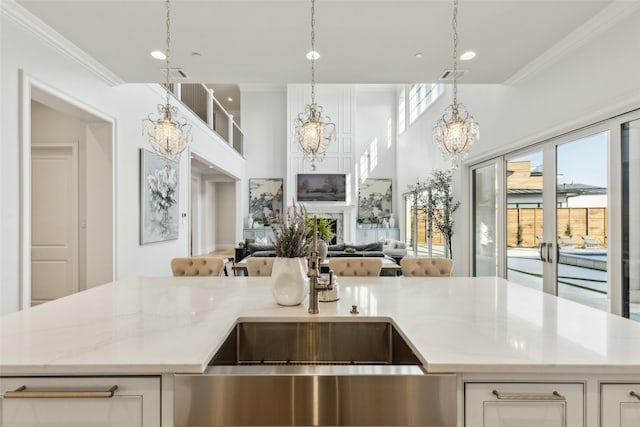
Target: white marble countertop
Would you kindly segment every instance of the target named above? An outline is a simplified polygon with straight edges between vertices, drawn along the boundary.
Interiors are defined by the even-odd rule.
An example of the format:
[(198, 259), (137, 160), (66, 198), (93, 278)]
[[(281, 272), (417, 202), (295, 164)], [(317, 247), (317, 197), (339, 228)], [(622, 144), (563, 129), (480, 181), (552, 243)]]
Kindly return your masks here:
[[(201, 373), (237, 320), (351, 320), (367, 318), (389, 318), (405, 335), (429, 372), (640, 373), (640, 324), (495, 278), (340, 278), (341, 298), (338, 302), (320, 303), (320, 315), (308, 315), (306, 301), (295, 307), (279, 307), (271, 297), (270, 278), (248, 277), (223, 277), (219, 278), (130, 278), (95, 288), (0, 318), (0, 375), (126, 374)], [(356, 316), (348, 314), (352, 304), (357, 304), (360, 314)]]

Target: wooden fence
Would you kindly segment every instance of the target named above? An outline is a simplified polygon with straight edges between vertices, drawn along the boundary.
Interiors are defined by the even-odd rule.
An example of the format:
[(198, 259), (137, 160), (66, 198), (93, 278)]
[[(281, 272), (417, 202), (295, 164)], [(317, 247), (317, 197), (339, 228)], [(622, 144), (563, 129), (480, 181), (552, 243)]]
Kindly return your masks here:
[[(417, 238), (418, 244), (427, 244), (427, 222), (426, 213), (422, 211), (418, 211), (418, 224), (417, 229), (418, 233)], [(444, 239), (443, 235), (439, 231), (434, 228), (432, 234), (432, 244), (437, 245), (444, 245)]]
[[(587, 235), (594, 237), (602, 246), (606, 247), (608, 213), (607, 208), (557, 208), (557, 236), (569, 235), (576, 246), (582, 246), (584, 242), (580, 236)], [(511, 247), (537, 247), (540, 243), (537, 237), (543, 235), (543, 208), (507, 208), (507, 245)], [(418, 244), (425, 244), (427, 239), (426, 226), (426, 216), (425, 212), (418, 212)], [(443, 234), (433, 229), (433, 244), (440, 245), (444, 244)]]
[[(581, 236), (586, 235), (594, 237), (602, 246), (606, 246), (608, 213), (606, 208), (557, 208), (557, 236), (571, 236), (572, 241), (579, 247), (584, 243)], [(511, 247), (537, 247), (539, 243), (538, 237), (543, 235), (543, 208), (507, 208), (507, 245)]]

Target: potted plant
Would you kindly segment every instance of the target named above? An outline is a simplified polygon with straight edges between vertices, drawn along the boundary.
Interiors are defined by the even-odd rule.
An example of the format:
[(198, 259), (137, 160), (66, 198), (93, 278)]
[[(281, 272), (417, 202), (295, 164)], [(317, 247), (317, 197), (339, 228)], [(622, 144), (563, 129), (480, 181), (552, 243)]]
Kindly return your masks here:
[(453, 201), (452, 190), (452, 177), (450, 171), (434, 170), (429, 181), (431, 196), (429, 199), (429, 207), (432, 213), (433, 226), (443, 234), (445, 242), (445, 254), (446, 258), (452, 258), (452, 241), (454, 222), (453, 215), (460, 205), (460, 201)]
[[(331, 240), (333, 238), (334, 234), (331, 228), (332, 220), (328, 218), (317, 218), (317, 227), (318, 247), (318, 253), (320, 260), (324, 260), (326, 258), (328, 249), (328, 244)], [(308, 236), (309, 241), (312, 242), (313, 236), (314, 218), (307, 216), (306, 221), (307, 225), (310, 229)]]
[(358, 228), (362, 228), (362, 224), (364, 223), (364, 218), (360, 217), (358, 217), (357, 220), (357, 226)]
[(276, 255), (272, 271), (272, 294), (278, 304), (288, 306), (300, 304), (304, 299), (308, 290), (308, 283), (306, 258), (309, 254), (310, 244), (308, 237), (310, 231), (306, 219), (306, 209), (301, 205), (294, 205), (287, 210), (286, 219), (281, 214), (271, 224), (274, 236), (274, 247)]

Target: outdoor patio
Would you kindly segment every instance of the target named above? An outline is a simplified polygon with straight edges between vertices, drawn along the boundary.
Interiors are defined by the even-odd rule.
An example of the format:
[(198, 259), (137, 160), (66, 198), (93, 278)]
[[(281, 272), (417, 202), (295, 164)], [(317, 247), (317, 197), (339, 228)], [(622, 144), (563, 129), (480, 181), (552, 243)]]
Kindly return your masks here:
[[(608, 312), (609, 303), (607, 294), (608, 290), (607, 275), (606, 271), (579, 266), (563, 264), (558, 264), (558, 296)], [(507, 254), (508, 262), (507, 277), (510, 281), (539, 290), (542, 290), (542, 262), (539, 258), (538, 250), (533, 248), (509, 248)], [(640, 322), (640, 304), (632, 304), (630, 306), (630, 318)], [(444, 249), (443, 245), (432, 245), (432, 257), (443, 257)], [(428, 248), (426, 244), (420, 244), (418, 248), (418, 256), (428, 256)], [(410, 254), (414, 253), (409, 249)]]

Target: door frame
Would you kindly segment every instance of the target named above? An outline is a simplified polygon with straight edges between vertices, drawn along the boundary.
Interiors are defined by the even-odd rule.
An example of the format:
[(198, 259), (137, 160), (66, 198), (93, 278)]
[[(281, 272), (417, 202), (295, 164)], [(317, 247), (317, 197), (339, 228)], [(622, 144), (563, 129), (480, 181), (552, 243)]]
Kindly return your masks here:
[(61, 105), (84, 116), (92, 116), (95, 120), (104, 122), (111, 127), (111, 153), (112, 163), (111, 168), (113, 193), (111, 194), (112, 202), (112, 278), (117, 279), (117, 189), (117, 164), (116, 119), (78, 100), (50, 85), (37, 79), (20, 69), (19, 74), (19, 127), (20, 131), (19, 140), (20, 159), (19, 174), (19, 190), (20, 194), (19, 221), (18, 286), (18, 310), (30, 307), (31, 299), (31, 165), (31, 146), (32, 142), (31, 131), (31, 103), (35, 95)]

